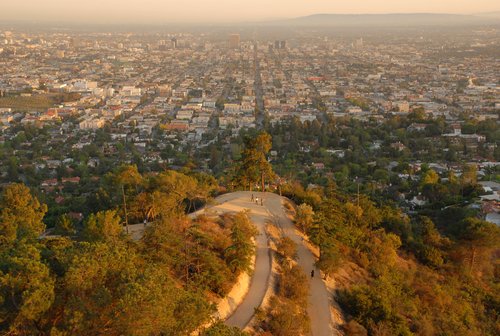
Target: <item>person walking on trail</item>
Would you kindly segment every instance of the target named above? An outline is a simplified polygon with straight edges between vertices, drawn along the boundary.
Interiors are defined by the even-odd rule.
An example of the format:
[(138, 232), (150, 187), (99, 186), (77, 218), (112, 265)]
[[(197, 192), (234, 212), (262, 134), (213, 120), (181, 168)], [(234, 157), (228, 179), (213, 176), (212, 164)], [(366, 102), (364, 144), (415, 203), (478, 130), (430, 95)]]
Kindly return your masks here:
[(311, 278), (314, 278), (315, 270), (314, 272), (314, 268), (311, 272)]
[(263, 206), (263, 199), (261, 197), (261, 206)]
[(251, 200), (253, 203), (254, 199), (254, 194), (252, 194), (251, 196)]

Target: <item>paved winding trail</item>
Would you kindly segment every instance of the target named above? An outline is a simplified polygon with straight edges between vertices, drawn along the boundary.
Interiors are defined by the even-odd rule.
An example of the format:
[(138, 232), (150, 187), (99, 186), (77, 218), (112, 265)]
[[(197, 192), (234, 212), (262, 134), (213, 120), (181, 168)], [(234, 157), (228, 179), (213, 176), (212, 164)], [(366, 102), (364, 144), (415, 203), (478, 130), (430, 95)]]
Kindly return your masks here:
[[(329, 294), (324, 283), (321, 278), (319, 269), (315, 267), (316, 259), (310, 250), (305, 245), (302, 238), (297, 232), (293, 223), (286, 214), (283, 204), (283, 198), (273, 194), (265, 194), (270, 195), (267, 203), (267, 207), (273, 216), (274, 221), (282, 230), (284, 235), (289, 237), (297, 244), (298, 264), (309, 278), (310, 288), (308, 310), (308, 314), (311, 320), (311, 332), (313, 336), (330, 336), (334, 334), (332, 327), (329, 298)], [(316, 275), (311, 279), (310, 275), (313, 269)]]
[[(311, 321), (311, 336), (326, 336), (335, 335), (332, 326), (329, 302), (329, 294), (320, 276), (320, 272), (314, 266), (316, 259), (297, 233), (293, 224), (286, 214), (283, 204), (284, 198), (272, 193), (253, 193), (254, 196), (259, 198), (258, 204), (251, 201), (252, 192), (235, 192), (226, 194), (216, 198), (214, 203), (201, 210), (189, 215), (193, 217), (205, 213), (212, 215), (250, 210), (250, 219), (257, 227), (259, 234), (256, 239), (257, 248), (255, 266), (248, 292), (241, 303), (232, 314), (225, 321), (226, 325), (234, 326), (244, 329), (250, 322), (254, 314), (254, 309), (260, 307), (270, 284), (271, 266), (271, 255), (265, 228), (266, 222), (271, 221), (281, 228), (283, 234), (289, 237), (297, 244), (298, 258), (298, 263), (309, 279), (310, 291), (308, 311)], [(141, 239), (144, 229), (144, 224), (129, 226), (131, 236), (135, 239)], [(310, 274), (314, 268), (316, 277), (311, 278)], [(264, 200), (263, 206), (259, 205), (262, 196)]]
[[(267, 236), (265, 232), (265, 225), (266, 221), (272, 221), (280, 227), (285, 235), (289, 237), (298, 245), (298, 263), (308, 277), (310, 285), (310, 293), (308, 311), (311, 321), (313, 336), (328, 336), (333, 335), (329, 303), (329, 295), (323, 282), (320, 277), (319, 272), (314, 266), (315, 258), (297, 233), (291, 220), (287, 216), (283, 204), (284, 198), (272, 193), (253, 193), (255, 197), (264, 198), (264, 206), (251, 201), (252, 192), (236, 192), (223, 195), (217, 198), (214, 205), (206, 210), (211, 213), (220, 213), (240, 211), (250, 209), (250, 218), (257, 227), (260, 233), (257, 239), (257, 251), (255, 268), (249, 290), (243, 301), (234, 312), (226, 321), (227, 325), (245, 328), (253, 317), (254, 309), (261, 305), (269, 285), (269, 279), (271, 272), (271, 260)], [(310, 279), (309, 275), (314, 268), (316, 276)]]
[[(268, 245), (268, 240), (265, 231), (265, 226), (270, 217), (266, 207), (251, 201), (251, 197), (252, 193), (242, 192), (236, 192), (217, 197), (214, 205), (206, 209), (210, 213), (215, 213), (220, 214), (228, 212), (237, 212), (245, 210), (250, 210), (249, 216), (251, 220), (257, 227), (259, 234), (256, 238), (256, 257), (255, 266), (248, 292), (243, 301), (229, 317), (225, 322), (228, 325), (238, 327), (242, 329), (248, 325), (254, 314), (254, 308), (259, 307), (262, 303), (268, 287), (271, 271), (271, 257)], [(258, 192), (253, 194), (258, 197)]]

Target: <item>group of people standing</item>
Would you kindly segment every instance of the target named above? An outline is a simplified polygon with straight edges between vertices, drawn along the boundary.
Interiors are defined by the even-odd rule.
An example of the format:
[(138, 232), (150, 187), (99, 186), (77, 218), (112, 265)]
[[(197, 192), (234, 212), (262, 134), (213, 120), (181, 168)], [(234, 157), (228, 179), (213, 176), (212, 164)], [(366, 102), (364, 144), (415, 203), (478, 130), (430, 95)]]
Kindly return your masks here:
[[(259, 199), (258, 197), (254, 197), (254, 194), (251, 194), (251, 202), (255, 202), (255, 204), (259, 204)], [(313, 278), (314, 278), (315, 273), (314, 269), (313, 269), (310, 274), (312, 279)], [(260, 198), (260, 205), (263, 206), (263, 198)]]
[[(259, 199), (258, 197), (254, 197), (254, 194), (252, 194), (251, 197), (251, 201), (254, 202), (254, 200), (256, 204), (259, 204)], [(263, 198), (260, 198), (260, 205), (263, 206)]]

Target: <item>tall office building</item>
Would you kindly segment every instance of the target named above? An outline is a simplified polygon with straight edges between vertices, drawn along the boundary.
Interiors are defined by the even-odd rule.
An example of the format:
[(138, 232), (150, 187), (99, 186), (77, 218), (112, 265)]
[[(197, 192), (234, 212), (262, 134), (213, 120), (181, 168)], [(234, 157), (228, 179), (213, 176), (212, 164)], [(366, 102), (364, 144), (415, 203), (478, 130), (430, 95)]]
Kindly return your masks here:
[(274, 44), (274, 49), (280, 49), (280, 41), (276, 40)]
[(229, 47), (233, 49), (238, 49), (240, 46), (240, 35), (238, 34), (231, 34), (229, 37)]
[(357, 48), (363, 48), (364, 43), (363, 38), (358, 38), (360, 39), (356, 39), (354, 43), (354, 47)]
[(282, 40), (283, 41), (277, 40), (276, 40), (274, 44), (274, 49), (286, 49), (286, 41)]

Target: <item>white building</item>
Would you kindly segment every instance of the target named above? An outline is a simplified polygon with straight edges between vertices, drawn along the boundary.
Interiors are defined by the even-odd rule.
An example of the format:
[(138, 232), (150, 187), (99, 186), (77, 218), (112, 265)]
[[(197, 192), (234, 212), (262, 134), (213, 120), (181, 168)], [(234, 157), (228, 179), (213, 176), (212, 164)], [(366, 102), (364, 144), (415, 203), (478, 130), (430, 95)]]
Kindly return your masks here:
[(79, 127), (80, 129), (85, 130), (94, 129), (98, 129), (104, 127), (105, 123), (105, 119), (103, 118), (97, 118), (93, 117), (95, 118), (87, 118), (81, 121), (80, 120)]

